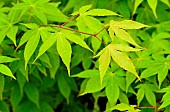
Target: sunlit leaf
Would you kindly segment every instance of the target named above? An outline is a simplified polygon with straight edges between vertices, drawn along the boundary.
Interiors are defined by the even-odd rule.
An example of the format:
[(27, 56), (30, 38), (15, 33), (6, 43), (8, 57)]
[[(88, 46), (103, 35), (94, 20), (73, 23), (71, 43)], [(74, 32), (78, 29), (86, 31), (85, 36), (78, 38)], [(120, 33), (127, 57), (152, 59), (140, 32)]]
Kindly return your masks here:
[(108, 101), (109, 101), (111, 105), (115, 105), (119, 97), (119, 94), (120, 92), (118, 84), (113, 80), (115, 80), (114, 77), (110, 76), (112, 77), (109, 77), (110, 79), (106, 87), (106, 95), (108, 99)]
[(139, 90), (138, 88), (137, 97), (137, 102), (139, 106), (141, 102), (144, 97), (144, 88), (140, 88)]
[(98, 75), (99, 75), (99, 70), (87, 70), (83, 71), (75, 75), (70, 76), (72, 77), (76, 77), (85, 78), (89, 78), (94, 77)]
[(40, 36), (39, 31), (35, 32), (37, 33), (33, 33), (35, 34), (31, 36), (28, 41), (25, 47), (24, 53), (25, 63), (25, 67), (26, 69), (29, 60), (33, 54), (37, 47), (39, 42)]
[(136, 10), (138, 7), (143, 1), (144, 0), (135, 0), (134, 3), (133, 16), (135, 14)]
[(92, 6), (93, 5), (85, 5), (87, 6), (82, 6), (79, 10), (80, 13), (83, 13), (90, 9)]
[(0, 63), (4, 63), (16, 61), (18, 59), (14, 58), (13, 58), (5, 56), (0, 56)]
[(27, 30), (29, 31), (25, 32), (21, 38), (21, 39), (17, 48), (17, 49), (21, 46), (26, 42), (30, 39), (28, 38), (32, 38), (30, 37), (35, 34), (36, 30)]
[(152, 90), (151, 90), (149, 86), (145, 86), (145, 95), (148, 102), (153, 106), (157, 105), (156, 104), (156, 99), (155, 95)]
[(105, 75), (110, 63), (110, 54), (109, 49), (105, 49), (102, 55), (100, 56), (99, 60), (99, 64), (100, 78), (100, 82), (102, 86), (102, 83), (104, 75)]
[[(93, 52), (87, 45), (84, 41), (85, 40), (81, 39), (82, 38), (78, 36), (73, 33), (72, 33), (68, 31), (63, 31), (63, 36), (64, 34), (66, 38), (71, 41), (83, 47), (84, 48), (85, 48)], [(61, 30), (61, 32), (62, 32), (62, 31)]]
[(137, 73), (134, 65), (131, 60), (126, 54), (119, 51), (117, 51), (110, 45), (109, 44), (108, 48), (111, 54), (112, 59), (122, 68), (132, 73), (133, 74), (140, 80), (140, 79)]
[(16, 79), (9, 68), (5, 65), (1, 64), (0, 65), (0, 73), (4, 74), (5, 75), (9, 76), (15, 79)]
[(16, 35), (18, 31), (18, 27), (16, 26), (12, 26), (9, 30), (7, 34), (7, 35), (13, 42), (16, 47)]
[(159, 70), (158, 75), (159, 87), (161, 87), (161, 85), (164, 80), (168, 74), (168, 67), (166, 65), (161, 69)]
[(134, 48), (129, 46), (130, 45), (120, 44), (109, 44), (116, 50), (129, 52), (130, 51), (139, 51), (143, 49)]
[(57, 50), (63, 62), (66, 66), (68, 71), (69, 76), (70, 74), (70, 68), (71, 56), (72, 52), (70, 43), (68, 41), (65, 37), (60, 31), (57, 35), (58, 35), (57, 38)]
[(118, 14), (112, 11), (105, 9), (93, 9), (91, 10), (90, 10), (83, 14), (85, 14), (85, 15), (98, 16), (107, 16), (118, 15)]
[(170, 8), (170, 1), (168, 0), (160, 0), (164, 3)]
[(138, 47), (140, 47), (133, 39), (130, 34), (125, 31), (125, 30), (117, 28), (119, 27), (112, 26), (111, 27), (115, 33), (117, 37), (118, 37), (123, 40), (132, 44)]
[(113, 25), (120, 28), (125, 29), (140, 29), (144, 27), (149, 27), (149, 26), (135, 21), (129, 20), (124, 20), (119, 22), (114, 22), (112, 23), (111, 21), (111, 25)]
[(156, 0), (147, 0), (148, 4), (152, 10), (155, 17), (157, 18), (156, 10), (157, 4), (158, 1)]
[(46, 50), (47, 50), (56, 42), (57, 38), (57, 36), (56, 38), (57, 34), (51, 34), (48, 38), (42, 45), (39, 50), (39, 53), (35, 60), (37, 60), (42, 54), (46, 52)]

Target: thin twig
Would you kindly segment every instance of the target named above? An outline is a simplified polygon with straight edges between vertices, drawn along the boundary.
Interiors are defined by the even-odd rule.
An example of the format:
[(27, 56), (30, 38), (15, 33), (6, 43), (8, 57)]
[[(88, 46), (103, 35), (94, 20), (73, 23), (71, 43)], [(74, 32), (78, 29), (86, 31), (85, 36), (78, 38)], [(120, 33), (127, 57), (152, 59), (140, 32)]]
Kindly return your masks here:
[(58, 26), (58, 28), (60, 28), (67, 24), (80, 15), (81, 14), (78, 14), (74, 16), (67, 21), (62, 24), (63, 25)]
[(109, 27), (109, 26), (110, 25), (106, 26), (103, 28), (97, 33), (95, 34), (98, 35), (99, 34), (104, 30)]

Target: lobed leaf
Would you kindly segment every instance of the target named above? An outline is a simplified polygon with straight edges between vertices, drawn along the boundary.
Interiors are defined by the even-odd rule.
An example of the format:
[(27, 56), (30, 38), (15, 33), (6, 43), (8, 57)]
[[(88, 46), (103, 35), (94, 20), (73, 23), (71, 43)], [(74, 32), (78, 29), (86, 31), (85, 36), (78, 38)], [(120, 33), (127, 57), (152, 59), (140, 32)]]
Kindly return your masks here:
[(70, 74), (70, 68), (71, 56), (72, 52), (70, 43), (68, 41), (65, 37), (60, 31), (57, 35), (57, 50), (63, 62), (66, 66), (68, 71), (69, 76)]
[(139, 80), (141, 80), (137, 73), (134, 65), (130, 59), (126, 54), (119, 51), (117, 51), (110, 45), (109, 44), (108, 48), (111, 54), (112, 59), (122, 68), (130, 72), (136, 76)]

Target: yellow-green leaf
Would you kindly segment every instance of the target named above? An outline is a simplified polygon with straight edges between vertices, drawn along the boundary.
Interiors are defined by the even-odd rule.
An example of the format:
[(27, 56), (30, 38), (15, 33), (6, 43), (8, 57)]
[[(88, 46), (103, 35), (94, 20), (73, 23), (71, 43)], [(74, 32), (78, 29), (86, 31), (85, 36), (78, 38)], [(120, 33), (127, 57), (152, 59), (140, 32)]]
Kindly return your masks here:
[(157, 4), (158, 1), (156, 0), (147, 0), (148, 4), (152, 10), (155, 17), (157, 18), (156, 10)]
[(119, 51), (116, 51), (111, 44), (110, 46), (109, 44), (108, 48), (110, 52), (112, 59), (122, 68), (130, 72), (136, 76), (139, 80), (141, 80), (137, 73), (134, 65), (131, 60), (126, 54)]
[(113, 43), (114, 41), (114, 33), (112, 28), (110, 28), (108, 29), (110, 37)]
[(142, 0), (135, 0), (134, 3), (134, 7), (132, 15), (133, 14), (134, 15), (138, 6), (144, 1)]
[(83, 47), (84, 48), (85, 48), (91, 51), (92, 52), (93, 52), (87, 45), (84, 40), (80, 38), (80, 37), (76, 35), (71, 32), (65, 30), (65, 31), (62, 32), (61, 30), (62, 34), (63, 32), (63, 36), (64, 34), (66, 38), (71, 41)]
[(126, 29), (139, 29), (145, 27), (149, 27), (149, 26), (135, 21), (129, 20), (124, 20), (122, 21), (118, 22), (120, 21), (112, 22), (111, 21), (111, 25), (113, 25), (119, 28)]
[(116, 50), (129, 52), (130, 51), (140, 51), (141, 49), (130, 47), (129, 45), (123, 44), (109, 44)]
[(27, 43), (25, 47), (24, 54), (25, 63), (25, 67), (26, 69), (29, 60), (33, 54), (37, 47), (39, 42), (40, 36), (38, 29), (36, 33), (33, 33), (35, 34), (31, 36)]
[(58, 34), (51, 34), (48, 38), (42, 45), (39, 50), (39, 53), (35, 60), (37, 60), (42, 54), (46, 52), (46, 50), (47, 50), (56, 42), (57, 38), (56, 35)]
[(111, 27), (115, 33), (117, 37), (118, 37), (123, 40), (132, 44), (138, 47), (140, 47), (133, 39), (130, 34), (125, 31), (125, 30), (117, 28), (119, 27), (112, 26)]
[(0, 73), (4, 74), (5, 75), (9, 76), (15, 79), (16, 79), (13, 75), (11, 71), (6, 65), (0, 64)]
[(102, 83), (104, 75), (105, 75), (110, 63), (110, 54), (109, 49), (105, 49), (102, 55), (100, 56), (99, 60), (99, 64), (100, 78), (100, 82), (102, 86)]
[(70, 74), (70, 69), (71, 55), (72, 52), (70, 43), (68, 41), (65, 37), (60, 31), (57, 35), (58, 35), (57, 38), (57, 50), (63, 62), (66, 66), (68, 71), (69, 76)]
[(118, 14), (112, 11), (105, 9), (93, 9), (88, 11), (84, 14), (86, 15), (97, 16), (107, 16), (118, 15)]
[(168, 0), (160, 0), (165, 4), (170, 8), (170, 1)]
[(13, 42), (16, 47), (16, 36), (18, 29), (18, 27), (16, 26), (12, 26), (9, 30), (7, 34), (7, 35)]
[(82, 6), (79, 10), (80, 13), (83, 13), (90, 9), (92, 6), (93, 5), (85, 5), (87, 6)]

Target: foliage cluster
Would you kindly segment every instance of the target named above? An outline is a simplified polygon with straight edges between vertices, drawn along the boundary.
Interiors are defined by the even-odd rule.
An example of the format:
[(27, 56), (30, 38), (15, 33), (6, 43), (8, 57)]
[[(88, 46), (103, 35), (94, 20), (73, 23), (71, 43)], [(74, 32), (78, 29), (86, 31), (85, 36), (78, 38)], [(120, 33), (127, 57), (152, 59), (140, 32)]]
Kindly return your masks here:
[(136, 112), (143, 111), (145, 112), (170, 111), (170, 85), (169, 87), (170, 77), (169, 73), (170, 65), (170, 1), (168, 0), (82, 0), (8, 0), (0, 1), (0, 101), (0, 112), (52, 112), (57, 111), (66, 112), (86, 112), (111, 111), (115, 112), (120, 111)]

